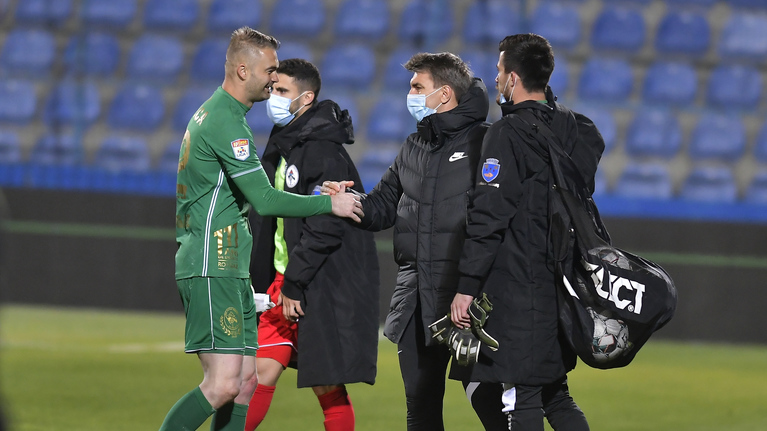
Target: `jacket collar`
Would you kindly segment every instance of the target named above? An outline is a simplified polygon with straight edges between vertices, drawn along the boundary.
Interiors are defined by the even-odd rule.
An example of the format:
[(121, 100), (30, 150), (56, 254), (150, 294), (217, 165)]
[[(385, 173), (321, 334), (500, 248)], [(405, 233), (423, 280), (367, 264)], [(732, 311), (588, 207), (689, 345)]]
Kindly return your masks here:
[(417, 132), (425, 141), (435, 146), (441, 146), (446, 139), (451, 139), (460, 133), (469, 125), (479, 121), (484, 121), (487, 117), (489, 109), (487, 90), (484, 83), (479, 78), (475, 78), (469, 90), (462, 98), (457, 106), (449, 111), (430, 115), (417, 124)]
[(287, 157), (293, 148), (309, 140), (320, 140), (333, 142), (339, 144), (347, 144), (351, 145), (354, 141), (354, 135), (352, 122), (347, 110), (341, 110), (339, 106), (331, 100), (322, 100), (288, 125), (284, 127), (273, 127), (268, 143), (275, 145), (279, 150), (283, 157)]

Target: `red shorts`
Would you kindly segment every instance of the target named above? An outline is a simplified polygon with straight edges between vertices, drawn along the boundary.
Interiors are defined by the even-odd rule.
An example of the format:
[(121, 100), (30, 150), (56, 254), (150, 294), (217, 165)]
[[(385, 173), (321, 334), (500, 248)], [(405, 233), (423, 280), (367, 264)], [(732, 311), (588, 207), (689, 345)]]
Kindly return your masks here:
[[(295, 359), (297, 343), (297, 338), (298, 324), (287, 320), (284, 316), (282, 306), (276, 306), (271, 309), (264, 312), (260, 315), (258, 327), (258, 344), (259, 348), (256, 353), (256, 358), (270, 358), (275, 360), (287, 367), (291, 359)], [(283, 275), (278, 272), (273, 282), (267, 290), (272, 302), (277, 303), (279, 299), (284, 280)]]

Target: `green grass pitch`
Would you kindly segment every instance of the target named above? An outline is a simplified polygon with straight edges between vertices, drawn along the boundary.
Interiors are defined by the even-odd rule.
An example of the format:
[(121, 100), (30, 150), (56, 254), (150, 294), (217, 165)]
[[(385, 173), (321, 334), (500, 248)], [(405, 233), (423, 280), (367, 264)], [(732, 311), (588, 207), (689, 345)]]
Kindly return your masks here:
[[(156, 430), (170, 407), (178, 398), (200, 382), (201, 373), (196, 356), (182, 354), (183, 318), (182, 314), (121, 312), (38, 307), (5, 306), (0, 311), (0, 384), (3, 407), (14, 431), (117, 431)], [(684, 431), (743, 430), (767, 430), (767, 346), (739, 346), (685, 343), (654, 339), (645, 346), (632, 364), (623, 369), (604, 371), (591, 369), (581, 363), (570, 376), (571, 392), (588, 417), (592, 430), (629, 431), (664, 430)], [(386, 340), (380, 342), (378, 378), (374, 386), (359, 384), (348, 387), (356, 411), (357, 430), (405, 430), (404, 396), (397, 363), (395, 346)], [(295, 389), (295, 371), (289, 370), (283, 375), (268, 416), (262, 425), (263, 429), (322, 430), (322, 413), (310, 389)], [(482, 429), (457, 382), (449, 382), (445, 402), (446, 429), (451, 430)]]

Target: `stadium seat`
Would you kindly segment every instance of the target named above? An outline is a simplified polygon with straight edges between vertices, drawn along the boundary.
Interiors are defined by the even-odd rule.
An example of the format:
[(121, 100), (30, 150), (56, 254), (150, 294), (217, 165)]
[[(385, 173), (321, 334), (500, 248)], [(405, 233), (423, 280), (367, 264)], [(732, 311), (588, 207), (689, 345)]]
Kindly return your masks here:
[(33, 83), (25, 80), (0, 80), (0, 122), (20, 124), (27, 124), (32, 120), (35, 114), (37, 103), (36, 92)]
[(385, 62), (384, 70), (382, 78), (384, 91), (397, 93), (403, 91), (405, 95), (409, 88), (409, 82), (413, 75), (413, 73), (405, 69), (403, 66), (413, 55), (419, 52), (417, 48), (407, 45), (401, 45), (391, 52)]
[(390, 24), (390, 16), (389, 8), (385, 0), (346, 0), (340, 4), (335, 20), (335, 37), (345, 39), (352, 38), (374, 41), (378, 41), (386, 36), (389, 30)]
[[(478, 45), (490, 44), (495, 47), (502, 39), (508, 35), (521, 32), (524, 17), (520, 2), (516, 0), (484, 0), (482, 1), (473, 1), (466, 11), (463, 26), (463, 40), (468, 43)], [(452, 26), (452, 17), (447, 15), (448, 8), (444, 8), (444, 12), (439, 10), (441, 1), (424, 2), (427, 6), (422, 6), (421, 15), (416, 15), (407, 19), (414, 21), (414, 28), (418, 23), (422, 29), (426, 27), (433, 29), (435, 42), (440, 42), (449, 37)], [(420, 36), (426, 39), (427, 33)], [(423, 19), (427, 20), (424, 26)], [(407, 18), (403, 14), (403, 20)]]
[(132, 22), (136, 15), (137, 11), (137, 0), (110, 0), (108, 1), (87, 1), (82, 3), (81, 16), (84, 23), (89, 26), (103, 28), (112, 30), (125, 28)]
[(229, 42), (229, 39), (219, 38), (209, 38), (203, 40), (199, 45), (196, 52), (193, 56), (190, 73), (191, 78), (195, 81), (205, 83), (212, 83), (220, 84), (224, 78), (224, 67), (226, 60), (226, 53)]
[(640, 108), (627, 129), (626, 146), (626, 152), (631, 156), (655, 156), (669, 158), (677, 154), (681, 146), (682, 140), (682, 131), (678, 119), (669, 109), (646, 108)]
[(615, 146), (617, 137), (617, 124), (613, 114), (609, 110), (589, 105), (590, 106), (580, 106), (575, 110), (580, 113), (591, 119), (594, 124), (598, 129), (603, 138), (605, 146), (604, 154), (606, 154)]
[(369, 149), (365, 152), (357, 165), (357, 169), (360, 174), (360, 178), (366, 192), (370, 191), (377, 185), (388, 168), (394, 161), (399, 151), (400, 145), (384, 145)]
[(322, 75), (323, 85), (353, 88), (358, 91), (367, 89), (371, 84), (375, 76), (376, 68), (376, 58), (374, 52), (367, 46), (360, 44), (343, 44), (331, 46), (326, 52), (320, 68)]
[(666, 0), (666, 3), (673, 5), (678, 5), (684, 7), (708, 7), (713, 5), (719, 0)]
[(183, 65), (184, 57), (182, 44), (176, 37), (145, 34), (135, 41), (129, 54), (127, 68), (127, 77), (139, 81), (150, 81), (158, 83), (168, 83), (177, 79)]
[(180, 154), (180, 148), (181, 144), (180, 139), (169, 142), (163, 150), (157, 163), (156, 170), (163, 172), (171, 172), (176, 173), (178, 170), (178, 166)]
[(767, 8), (767, 3), (763, 0), (726, 0), (731, 6), (737, 8), (744, 8), (763, 9)]
[(72, 10), (72, 0), (24, 0), (18, 2), (15, 13), (15, 22), (19, 24), (39, 24), (49, 26), (56, 26), (61, 24), (71, 16)]
[(767, 55), (767, 16), (743, 12), (734, 12), (729, 17), (725, 23), (721, 33), (721, 38), (719, 44), (719, 54), (725, 57), (750, 58), (756, 61), (762, 61)]
[(694, 56), (700, 56), (705, 55), (711, 45), (711, 30), (709, 22), (703, 13), (687, 10), (676, 11), (672, 10), (662, 18), (658, 28), (655, 40), (655, 47), (658, 52), (669, 54), (688, 54)]
[(698, 81), (696, 71), (691, 65), (679, 62), (667, 62), (659, 61), (649, 67), (645, 76), (643, 90), (643, 100), (647, 103), (651, 104), (670, 105), (687, 105), (693, 103), (695, 99), (698, 86)]
[(74, 75), (97, 76), (110, 76), (115, 72), (118, 66), (120, 58), (120, 48), (117, 39), (113, 34), (107, 33), (90, 32), (85, 34), (76, 35), (71, 37), (64, 51), (63, 58), (67, 72)]
[(694, 168), (683, 182), (679, 195), (681, 199), (698, 202), (721, 203), (734, 203), (738, 198), (738, 192), (736, 183), (730, 168), (723, 166), (704, 166)]
[(144, 7), (144, 18), (143, 22), (145, 28), (155, 30), (161, 30), (188, 31), (194, 28), (200, 16), (200, 5), (198, 0), (148, 0)]
[(107, 119), (109, 126), (120, 129), (132, 129), (142, 131), (151, 131), (157, 128), (163, 120), (165, 110), (163, 96), (159, 89), (149, 85), (133, 83), (126, 83), (118, 92), (112, 102)]
[[(445, 7), (443, 0), (410, 0), (401, 12), (397, 34), (400, 43), (408, 43), (421, 47), (421, 50), (428, 51), (435, 49), (437, 45), (449, 38), (453, 34), (454, 21), (451, 7)], [(490, 26), (486, 21), (483, 25)]]
[[(570, 66), (565, 56), (556, 59), (555, 66), (549, 80), (549, 85), (552, 89), (553, 93), (558, 96), (560, 103), (563, 99), (563, 97), (567, 92), (569, 88), (569, 84)], [(492, 89), (492, 83), (488, 86)]]
[(207, 30), (213, 32), (224, 32), (229, 34), (239, 27), (246, 25), (255, 28), (259, 27), (261, 18), (262, 8), (260, 0), (212, 0), (207, 17)]
[(612, 59), (592, 57), (584, 64), (579, 81), (579, 96), (586, 100), (617, 102), (625, 101), (632, 93), (634, 80), (631, 66), (624, 60), (612, 58)]
[(604, 50), (611, 50), (625, 52), (635, 52), (640, 50), (644, 44), (646, 37), (645, 21), (640, 11), (632, 7), (621, 5), (610, 5), (604, 7), (596, 17), (591, 35), (591, 43), (594, 48)]
[(325, 17), (326, 13), (323, 1), (311, 0), (282, 0), (277, 2), (272, 10), (270, 25), (270, 33), (279, 39), (286, 37), (316, 37), (323, 31), (325, 24)]
[[(16, 132), (5, 130), (0, 130), (0, 165), (5, 165), (19, 163), (22, 157), (19, 137)], [(3, 170), (6, 168), (0, 169)]]
[(171, 123), (174, 131), (183, 132), (186, 128), (191, 118), (194, 114), (207, 99), (211, 97), (215, 88), (190, 88), (185, 90), (179, 99), (174, 110)]
[(721, 64), (714, 69), (709, 77), (707, 91), (707, 103), (713, 106), (729, 109), (756, 109), (760, 103), (762, 96), (762, 79), (761, 72), (753, 66), (734, 64)]
[(147, 143), (143, 138), (131, 136), (110, 135), (105, 138), (94, 156), (93, 165), (111, 172), (127, 171), (142, 172), (149, 170), (151, 163), (149, 151)]
[(30, 162), (45, 165), (77, 165), (81, 163), (83, 159), (83, 148), (82, 141), (72, 133), (64, 134), (45, 133), (37, 142), (30, 155)]
[[(497, 73), (496, 65), (498, 60), (498, 55), (497, 51), (487, 51), (476, 49), (470, 49), (460, 53), (461, 59), (468, 64), (475, 76), (481, 78), (488, 89), (488, 93), (492, 96), (495, 80)], [(412, 77), (412, 73), (409, 73), (408, 80)]]
[[(573, 48), (579, 44), (581, 39), (581, 21), (577, 5), (571, 3), (551, 2), (539, 2), (537, 7), (530, 18), (530, 26), (532, 33), (538, 34), (548, 39), (555, 49), (560, 48), (569, 49)], [(558, 62), (563, 57), (559, 57), (556, 62)]]
[(767, 122), (765, 122), (760, 129), (755, 142), (753, 151), (754, 157), (758, 160), (762, 162), (767, 162)]
[(746, 203), (767, 204), (767, 170), (761, 170), (755, 174), (752, 178), (745, 191), (743, 198)]
[(608, 180), (606, 175), (603, 171), (598, 169), (595, 175), (595, 179), (594, 190), (593, 195), (598, 196), (606, 194), (608, 190)]
[(54, 89), (49, 96), (43, 112), (43, 119), (46, 124), (52, 127), (63, 125), (88, 126), (97, 120), (101, 112), (101, 102), (99, 88), (91, 81), (78, 82), (73, 80), (65, 80)]
[(16, 28), (8, 33), (0, 54), (0, 72), (6, 72), (12, 75), (28, 78), (42, 78), (48, 75), (54, 62), (56, 46), (54, 38), (49, 32), (37, 29), (28, 30), (21, 28)]
[(642, 199), (652, 199), (667, 200), (672, 198), (673, 192), (672, 182), (668, 170), (667, 166), (657, 163), (632, 163), (627, 165), (619, 177), (613, 190), (614, 194), (625, 198)]
[(290, 41), (286, 41), (280, 45), (278, 52), (279, 61), (292, 58), (301, 58), (313, 62), (314, 54), (313, 50), (306, 45), (300, 42)]
[(381, 96), (371, 109), (368, 116), (366, 136), (370, 143), (392, 142), (401, 143), (408, 135), (416, 130), (416, 122), (408, 111), (405, 101), (407, 97), (403, 94), (402, 96), (390, 95)]
[[(261, 104), (257, 104), (246, 114), (246, 120), (254, 135), (264, 135), (268, 136), (271, 132), (274, 126), (274, 124), (268, 116), (266, 112), (266, 103)], [(266, 141), (261, 142), (257, 139), (262, 146), (262, 147), (266, 145)]]
[(745, 127), (741, 119), (735, 116), (711, 113), (705, 113), (700, 116), (696, 125), (693, 130), (688, 154), (694, 159), (718, 159), (732, 161), (739, 159), (743, 154), (746, 143)]

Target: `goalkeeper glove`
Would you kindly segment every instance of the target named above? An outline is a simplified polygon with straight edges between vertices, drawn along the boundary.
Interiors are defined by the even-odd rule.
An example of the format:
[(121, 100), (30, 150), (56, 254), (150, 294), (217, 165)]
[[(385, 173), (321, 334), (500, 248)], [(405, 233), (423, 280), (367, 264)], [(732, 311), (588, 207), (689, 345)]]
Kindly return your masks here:
[(468, 310), (471, 320), (472, 331), (480, 341), (486, 344), (491, 350), (496, 351), (498, 350), (499, 345), (498, 341), (488, 334), (484, 329), (489, 313), (493, 308), (492, 304), (484, 292), (480, 299), (475, 298), (470, 305)]
[(253, 291), (254, 299), (255, 303), (256, 313), (261, 313), (268, 310), (272, 308), (276, 305), (271, 299), (270, 295), (262, 293), (256, 293), (252, 285), (250, 286)]
[(476, 363), (478, 359), (480, 348), (480, 342), (470, 329), (461, 329), (454, 326), (451, 329), (449, 337), (449, 347), (451, 352), (459, 365), (467, 366)]

